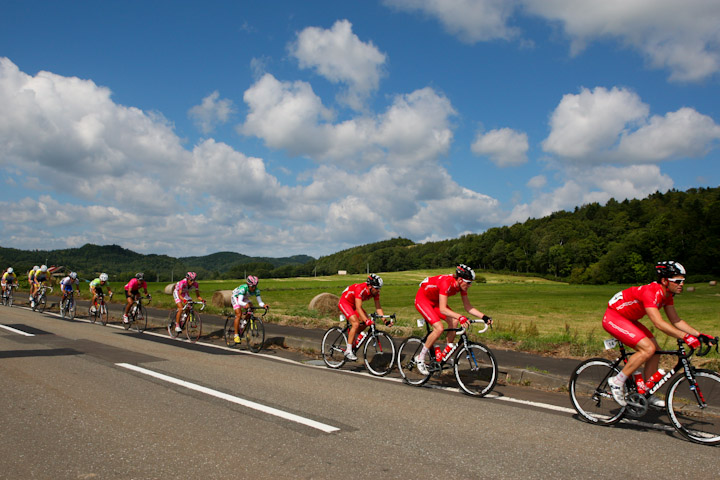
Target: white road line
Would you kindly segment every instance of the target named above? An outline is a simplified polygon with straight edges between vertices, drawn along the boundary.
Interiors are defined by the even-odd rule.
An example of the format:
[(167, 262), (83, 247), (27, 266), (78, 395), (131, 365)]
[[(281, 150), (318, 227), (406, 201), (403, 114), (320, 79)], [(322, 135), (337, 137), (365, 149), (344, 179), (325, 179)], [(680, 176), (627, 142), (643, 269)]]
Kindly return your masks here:
[(3, 328), (14, 333), (15, 333), (26, 336), (36, 336), (33, 334), (29, 333), (16, 329), (15, 328), (0, 324), (0, 328)]
[(140, 367), (125, 363), (116, 363), (117, 366), (138, 372), (155, 378), (161, 380), (212, 396), (271, 415), (275, 416), (320, 430), (326, 433), (332, 433), (340, 430), (339, 428), (328, 425), (277, 409), (208, 388), (159, 373)]

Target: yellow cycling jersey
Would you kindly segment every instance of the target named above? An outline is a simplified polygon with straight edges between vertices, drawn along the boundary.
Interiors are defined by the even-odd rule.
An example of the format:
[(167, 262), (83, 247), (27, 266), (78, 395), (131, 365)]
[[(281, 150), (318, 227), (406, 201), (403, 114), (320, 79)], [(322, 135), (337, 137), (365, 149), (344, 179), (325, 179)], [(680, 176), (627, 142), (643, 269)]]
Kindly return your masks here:
[(2, 282), (5, 283), (9, 282), (12, 283), (16, 280), (16, 277), (14, 273), (12, 274), (8, 274), (6, 271), (2, 276)]

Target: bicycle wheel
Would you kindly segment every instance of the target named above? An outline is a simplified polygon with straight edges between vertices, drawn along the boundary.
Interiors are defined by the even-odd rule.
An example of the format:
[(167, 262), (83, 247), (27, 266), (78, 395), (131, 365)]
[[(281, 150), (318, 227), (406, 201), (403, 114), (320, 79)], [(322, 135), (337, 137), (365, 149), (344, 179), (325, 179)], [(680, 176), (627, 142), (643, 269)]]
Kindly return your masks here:
[(108, 322), (108, 311), (106, 306), (103, 302), (97, 309), (95, 315), (98, 316), (97, 310), (98, 311), (99, 309), (99, 317), (100, 321), (103, 326), (106, 326)]
[(465, 393), (475, 396), (484, 396), (492, 391), (497, 382), (498, 376), (498, 367), (497, 362), (491, 350), (481, 343), (473, 343), (464, 348), (460, 349), (456, 355), (454, 361), (454, 373), (459, 385)]
[(167, 328), (169, 336), (172, 338), (177, 338), (179, 331), (178, 333), (175, 329), (176, 315), (176, 311), (172, 310), (169, 312), (168, 319)]
[(133, 321), (134, 328), (138, 333), (142, 333), (147, 327), (147, 312), (144, 306), (140, 305), (138, 308), (134, 317), (134, 323)]
[(625, 407), (621, 407), (614, 399), (607, 382), (608, 377), (617, 375), (620, 371), (608, 360), (600, 358), (593, 358), (580, 363), (571, 376), (568, 387), (572, 404), (578, 413), (581, 419), (589, 423), (604, 425), (611, 425), (617, 423), (623, 416), (625, 412)]
[[(709, 445), (720, 444), (720, 375), (710, 370), (698, 369), (694, 373), (697, 384), (696, 392), (692, 390), (685, 375), (677, 376), (668, 388), (667, 399), (667, 412), (675, 428), (685, 437), (694, 442)], [(705, 406), (701, 407), (695, 393), (703, 399)]]
[(368, 338), (365, 342), (363, 350), (365, 366), (371, 374), (378, 376), (385, 376), (392, 370), (395, 360), (395, 346), (391, 337), (387, 334), (383, 332), (376, 332), (375, 336)]
[(44, 293), (38, 300), (38, 304), (37, 309), (42, 314), (45, 310), (47, 302), (47, 299)]
[(417, 337), (409, 337), (402, 343), (398, 349), (397, 358), (397, 363), (398, 369), (404, 381), (411, 385), (420, 386), (426, 383), (432, 374), (425, 375), (419, 372), (414, 358), (421, 353), (423, 346), (423, 340)]
[(67, 301), (63, 300), (62, 300), (60, 304), (60, 310), (61, 318), (64, 319), (66, 318), (67, 310)]
[(6, 300), (6, 305), (10, 307), (14, 306), (13, 305), (14, 297), (12, 290), (9, 291)]
[(321, 351), (323, 360), (328, 367), (337, 369), (343, 366), (345, 362), (344, 353), (347, 347), (347, 338), (343, 329), (339, 327), (332, 327), (326, 331), (323, 337), (321, 345)]
[(255, 353), (260, 351), (264, 345), (265, 331), (263, 321), (259, 318), (253, 316), (248, 320), (244, 334), (249, 350)]
[(5, 292), (3, 292), (2, 295), (2, 304), (3, 306), (7, 306), (8, 304), (8, 298)]
[(201, 318), (198, 314), (193, 311), (190, 311), (186, 319), (185, 324), (185, 329), (187, 338), (190, 342), (194, 343), (200, 338), (202, 331), (202, 322)]
[(224, 329), (224, 338), (225, 342), (228, 347), (235, 347), (239, 345), (234, 342), (234, 336), (235, 332), (234, 327), (234, 316), (228, 316), (225, 322)]
[(100, 307), (96, 306), (95, 312), (93, 312), (93, 303), (91, 302), (89, 307), (88, 308), (88, 317), (91, 322), (91, 323), (95, 323), (97, 321), (99, 314)]
[(70, 299), (69, 304), (67, 307), (69, 319), (74, 320), (76, 313), (76, 305), (74, 299)]

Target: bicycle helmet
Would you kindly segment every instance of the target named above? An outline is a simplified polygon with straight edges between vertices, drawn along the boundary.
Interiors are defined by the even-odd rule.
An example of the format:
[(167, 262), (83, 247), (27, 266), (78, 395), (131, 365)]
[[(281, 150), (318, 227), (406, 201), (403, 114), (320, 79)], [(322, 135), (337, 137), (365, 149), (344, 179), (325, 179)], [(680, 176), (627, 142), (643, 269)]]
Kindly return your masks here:
[(39, 270), (40, 267), (36, 265), (37, 266), (34, 266), (32, 270), (35, 271)]
[(105, 273), (101, 273), (99, 277), (100, 281), (103, 282), (107, 282), (108, 280), (108, 275)]
[(457, 277), (471, 282), (475, 280), (475, 273), (473, 269), (464, 264), (459, 264), (456, 268), (456, 273)]
[(259, 281), (258, 277), (251, 275), (247, 277), (247, 282), (248, 286), (257, 286)]
[(46, 265), (42, 265), (40, 268), (41, 272), (47, 272), (48, 268)]
[(12, 267), (10, 267), (7, 269), (7, 273), (9, 274), (12, 274), (14, 271)]
[(75, 272), (71, 272), (69, 275), (70, 278), (74, 280), (75, 279), (77, 279), (77, 273)]
[(686, 271), (683, 265), (677, 262), (673, 261), (660, 261), (655, 266), (655, 270), (658, 278), (670, 278), (679, 275), (686, 275)]
[(194, 282), (197, 277), (197, 274), (194, 272), (187, 272), (186, 276), (187, 280), (192, 282), (193, 280)]
[(370, 274), (368, 277), (366, 282), (368, 286), (378, 289), (379, 289), (383, 286), (383, 282), (382, 278), (375, 274)]
[(143, 281), (144, 277), (144, 274), (142, 272), (138, 272), (136, 275), (136, 277), (139, 281)]

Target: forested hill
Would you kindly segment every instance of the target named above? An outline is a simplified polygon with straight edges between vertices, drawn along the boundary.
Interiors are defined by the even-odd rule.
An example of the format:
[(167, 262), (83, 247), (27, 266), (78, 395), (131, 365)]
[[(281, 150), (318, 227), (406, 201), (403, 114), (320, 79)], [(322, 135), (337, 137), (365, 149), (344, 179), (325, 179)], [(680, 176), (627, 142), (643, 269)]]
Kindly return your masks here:
[(652, 280), (654, 262), (670, 258), (679, 261), (688, 269), (690, 280), (720, 277), (720, 188), (702, 188), (683, 191), (657, 192), (642, 200), (609, 201), (604, 206), (594, 203), (575, 208), (573, 212), (563, 211), (538, 219), (532, 219), (510, 226), (493, 228), (481, 234), (467, 235), (457, 239), (419, 244), (400, 238), (354, 248), (319, 258), (315, 263), (316, 274), (329, 274), (341, 269), (351, 273), (392, 271), (439, 267), (450, 267), (457, 263), (465, 263), (476, 268), (536, 274), (581, 283), (628, 283)]
[(260, 270), (268, 277), (273, 269), (306, 263), (315, 259), (304, 255), (280, 258), (255, 257), (229, 252), (222, 252), (202, 257), (192, 257), (174, 258), (166, 255), (142, 254), (115, 245), (103, 246), (87, 244), (79, 248), (46, 251), (42, 250), (29, 251), (0, 247), (0, 265), (3, 269), (12, 265), (21, 275), (33, 266), (42, 264), (64, 266), (78, 272), (81, 278), (95, 277), (99, 272), (105, 272), (117, 279), (131, 278), (137, 272), (144, 272), (149, 280), (171, 281), (176, 280), (188, 270), (196, 270), (201, 278), (206, 279), (229, 275), (236, 278), (249, 268), (253, 271)]

